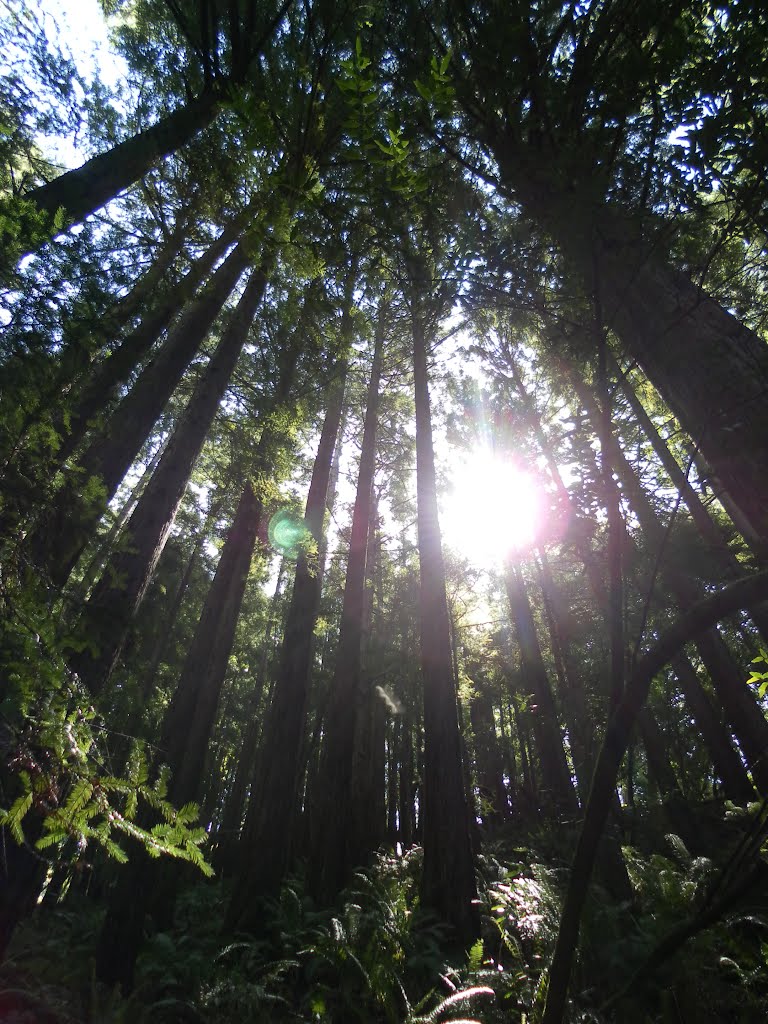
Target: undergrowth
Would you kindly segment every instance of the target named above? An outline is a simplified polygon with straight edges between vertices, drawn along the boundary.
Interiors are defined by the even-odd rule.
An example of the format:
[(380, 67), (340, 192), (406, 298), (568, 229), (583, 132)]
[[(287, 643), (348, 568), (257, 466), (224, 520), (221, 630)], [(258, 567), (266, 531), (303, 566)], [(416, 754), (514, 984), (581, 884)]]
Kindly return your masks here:
[[(333, 912), (316, 908), (299, 878), (285, 885), (259, 935), (239, 935), (227, 943), (219, 930), (228, 895), (222, 884), (199, 882), (181, 895), (173, 931), (150, 934), (139, 961), (135, 991), (126, 999), (97, 985), (93, 975), (93, 955), (102, 915), (85, 895), (71, 892), (63, 905), (40, 909), (20, 933), (0, 978), (0, 1010), (9, 991), (20, 1007), (43, 1007), (58, 1024), (173, 1024), (186, 1021), (196, 1024), (446, 1024), (534, 1024), (546, 981), (546, 968), (554, 944), (566, 871), (563, 864), (537, 860), (533, 850), (493, 845), (479, 861), (482, 936), (466, 955), (451, 958), (449, 930), (418, 905), (419, 849), (400, 858), (381, 854), (372, 867), (357, 874)], [(763, 1024), (768, 993), (768, 926), (758, 912), (736, 912), (719, 927), (699, 935), (679, 953), (673, 969), (654, 978), (603, 1014), (598, 1008), (621, 987), (668, 930), (695, 910), (716, 870), (708, 860), (692, 857), (676, 837), (670, 837), (668, 855), (625, 852), (636, 899), (619, 905), (595, 885), (585, 918), (569, 1016), (570, 1024), (601, 1024), (609, 1019), (636, 1024), (721, 1021)]]

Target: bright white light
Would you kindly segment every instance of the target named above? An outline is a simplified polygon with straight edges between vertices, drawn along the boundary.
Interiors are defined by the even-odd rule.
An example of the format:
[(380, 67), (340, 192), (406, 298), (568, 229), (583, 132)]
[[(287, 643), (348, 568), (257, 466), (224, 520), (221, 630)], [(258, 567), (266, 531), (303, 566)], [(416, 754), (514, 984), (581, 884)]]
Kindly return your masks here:
[(476, 449), (451, 467), (452, 486), (441, 502), (440, 521), (443, 543), (478, 567), (491, 568), (500, 564), (509, 554), (532, 546), (541, 532), (544, 509), (540, 487), (534, 478), (486, 449)]

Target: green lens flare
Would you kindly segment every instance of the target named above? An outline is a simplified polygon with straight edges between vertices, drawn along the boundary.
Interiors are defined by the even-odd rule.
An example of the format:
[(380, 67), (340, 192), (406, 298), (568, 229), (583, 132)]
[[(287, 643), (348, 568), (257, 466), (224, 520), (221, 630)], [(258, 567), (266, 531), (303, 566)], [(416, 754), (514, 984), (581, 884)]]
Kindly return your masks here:
[(268, 536), (270, 544), (282, 555), (289, 558), (297, 558), (301, 548), (309, 539), (310, 535), (303, 519), (292, 512), (284, 509), (277, 512), (270, 520), (268, 528)]

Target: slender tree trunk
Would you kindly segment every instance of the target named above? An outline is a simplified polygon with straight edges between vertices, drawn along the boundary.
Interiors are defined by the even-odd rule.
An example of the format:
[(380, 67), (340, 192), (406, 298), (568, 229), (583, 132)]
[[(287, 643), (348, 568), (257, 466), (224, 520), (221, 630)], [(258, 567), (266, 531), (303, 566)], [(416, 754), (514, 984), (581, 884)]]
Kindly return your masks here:
[(414, 753), (413, 744), (412, 727), (407, 713), (400, 719), (399, 742), (399, 763), (400, 767), (399, 782), (399, 836), (404, 851), (410, 848), (416, 840), (415, 777)]
[[(105, 428), (91, 443), (80, 458), (78, 472), (70, 476), (55, 497), (52, 508), (28, 541), (32, 559), (47, 575), (56, 589), (63, 586), (103, 512), (152, 429), (245, 267), (248, 257), (244, 246), (238, 246), (214, 275), (211, 288), (186, 311), (169, 335), (154, 360), (146, 367), (129, 393), (116, 409)], [(92, 477), (101, 485), (100, 493), (86, 502), (83, 493)]]
[(523, 786), (523, 791), (525, 795), (525, 806), (518, 808), (521, 814), (528, 814), (534, 808), (538, 807), (538, 789), (529, 752), (531, 745), (527, 723), (520, 711), (517, 701), (513, 697), (510, 701), (511, 712), (510, 723), (514, 718), (515, 728), (519, 745)]
[[(285, 559), (280, 566), (270, 609), (257, 676), (249, 703), (249, 711), (233, 781), (226, 800), (219, 829), (215, 863), (222, 874), (231, 875), (235, 866), (235, 856), (245, 809), (245, 799), (249, 784), (257, 786), (258, 780), (255, 776), (259, 737), (262, 732), (262, 723), (258, 713), (262, 699), (274, 641), (274, 631), (277, 626), (278, 602), (281, 595)], [(272, 701), (268, 701), (267, 707), (272, 707)]]
[(541, 767), (542, 784), (545, 801), (561, 815), (575, 815), (578, 811), (578, 803), (570, 776), (558, 722), (558, 713), (543, 660), (524, 580), (519, 566), (509, 563), (506, 568), (505, 579), (507, 594), (519, 644), (523, 682), (533, 697), (536, 706), (532, 713), (533, 726)]
[(512, 740), (512, 722), (511, 717), (508, 723), (508, 728), (505, 728), (505, 708), (503, 699), (500, 699), (498, 707), (500, 731), (501, 735), (503, 763), (505, 768), (508, 781), (508, 816), (514, 817), (519, 814), (518, 797), (519, 786), (517, 770), (517, 761)]
[(263, 510), (261, 500), (249, 484), (244, 489), (211, 586), (162, 731), (160, 745), (172, 769), (168, 798), (178, 806), (197, 797), (201, 771), (210, 736), (231, 650)]
[[(741, 804), (747, 794), (753, 794), (753, 789), (740, 758), (733, 750), (729, 737), (712, 711), (707, 715), (707, 702), (690, 661), (682, 654), (675, 662), (675, 669), (687, 700), (712, 756), (716, 769), (731, 798)], [(550, 474), (565, 508), (573, 507), (570, 495), (561, 477), (559, 468), (541, 427), (540, 419), (525, 390), (521, 377), (513, 364), (512, 368), (516, 388), (527, 409), (530, 422), (540, 448), (546, 459)], [(586, 540), (580, 533), (576, 533), (575, 540), (579, 556), (585, 567), (592, 591), (600, 608), (605, 609), (607, 602), (606, 590), (591, 549)], [(698, 698), (695, 687), (686, 685), (690, 679), (695, 680), (703, 701)]]
[(485, 805), (481, 807), (484, 827), (491, 829), (507, 819), (509, 815), (509, 803), (503, 776), (503, 761), (496, 730), (492, 699), (481, 680), (477, 679), (473, 682), (477, 692), (470, 702), (469, 706), (472, 729), (474, 736), (474, 748), (478, 787)]
[(324, 798), (317, 845), (311, 864), (311, 884), (321, 899), (328, 901), (335, 897), (365, 852), (357, 848), (353, 777), (355, 738), (362, 668), (362, 647), (365, 623), (366, 589), (366, 562), (376, 459), (379, 395), (386, 311), (379, 308), (371, 373), (368, 390), (361, 454), (352, 522), (336, 664), (324, 734), (321, 767)]
[(381, 539), (378, 527), (378, 504), (375, 489), (372, 483), (366, 559), (366, 596), (361, 645), (361, 666), (356, 704), (356, 723), (351, 775), (352, 791), (351, 809), (350, 863), (361, 864), (381, 845), (385, 823), (384, 756), (384, 732), (386, 721), (385, 704), (373, 687), (371, 666), (378, 664), (375, 644), (381, 639), (383, 596), (381, 578)]
[(161, 443), (127, 498), (113, 524), (102, 540), (86, 568), (82, 579), (78, 585), (79, 603), (85, 601), (91, 588), (111, 551), (113, 551), (129, 518), (152, 477), (162, 455), (164, 447)]
[(397, 732), (399, 728), (400, 716), (389, 718), (386, 727), (386, 803), (387, 825), (387, 843), (394, 850), (398, 839), (398, 787)]
[[(164, 760), (171, 768), (169, 799), (178, 807), (197, 798), (206, 755), (261, 519), (262, 504), (249, 483), (243, 492), (231, 527), (170, 707), (163, 722), (160, 746)], [(126, 993), (132, 989), (135, 962), (142, 940), (144, 920), (157, 878), (154, 864), (144, 850), (137, 850), (118, 881), (102, 930), (97, 952), (96, 967), (97, 977), (108, 985), (120, 984)]]
[(574, 665), (570, 652), (571, 642), (565, 622), (566, 614), (562, 614), (546, 554), (542, 547), (537, 565), (542, 593), (545, 618), (550, 636), (550, 646), (560, 686), (559, 690), (568, 727), (571, 753), (579, 792), (580, 802), (584, 804), (588, 795), (592, 771), (594, 735), (587, 711), (585, 696), (578, 670)]
[(737, 804), (746, 804), (754, 800), (755, 792), (740, 757), (733, 747), (730, 736), (719, 720), (707, 696), (689, 659), (680, 653), (672, 661), (672, 666), (686, 701), (711, 757), (715, 771), (722, 783), (725, 796)]
[(232, 243), (243, 226), (243, 218), (237, 218), (192, 265), (184, 276), (147, 314), (135, 328), (130, 331), (118, 348), (95, 367), (91, 376), (67, 410), (66, 417), (62, 416), (53, 423), (62, 436), (62, 442), (56, 453), (57, 464), (62, 466), (84, 439), (91, 421), (108, 410), (119, 389), (129, 378), (176, 315), (182, 312), (198, 287)]
[(165, 277), (183, 250), (189, 231), (190, 220), (198, 214), (194, 205), (182, 210), (173, 229), (166, 239), (159, 243), (149, 268), (135, 282), (124, 296), (116, 300), (106, 315), (111, 328), (120, 329), (133, 318), (139, 315), (145, 307), (152, 305), (157, 289), (162, 289)]
[[(322, 586), (323, 562), (302, 550), (299, 555), (291, 599), (286, 621), (278, 671), (272, 700), (267, 711), (263, 731), (264, 741), (259, 757), (259, 776), (254, 779), (241, 846), (239, 873), (229, 912), (232, 922), (250, 913), (253, 901), (276, 891), (288, 866), (292, 838), (300, 802), (300, 756), (306, 722), (306, 710), (314, 647), (314, 630), (319, 610)], [(322, 547), (325, 532), (324, 521), (334, 454), (342, 415), (347, 367), (344, 361), (331, 391), (314, 465), (306, 506), (305, 523), (318, 548)], [(275, 821), (282, 821), (280, 829), (275, 829)]]
[[(631, 384), (618, 366), (614, 364), (624, 394), (633, 413), (674, 486), (680, 494), (701, 536), (703, 542), (727, 578), (737, 578), (742, 570), (736, 557), (729, 548), (725, 538), (705, 507), (695, 489), (673, 455), (640, 401)], [(753, 609), (750, 614), (764, 641), (768, 644), (768, 609)]]
[(584, 823), (575, 854), (561, 917), (553, 960), (549, 974), (549, 982), (542, 1024), (561, 1024), (564, 1012), (573, 961), (577, 951), (581, 916), (602, 832), (611, 808), (618, 770), (627, 748), (639, 712), (646, 700), (653, 678), (699, 632), (710, 628), (734, 611), (765, 600), (768, 596), (768, 573), (760, 573), (729, 585), (717, 594), (698, 603), (663, 633), (652, 649), (637, 662), (628, 680), (624, 696), (609, 724), (597, 762)]
[(478, 935), (479, 923), (475, 904), (476, 890), (461, 756), (456, 687), (451, 656), (450, 627), (436, 493), (436, 483), (427, 364), (427, 344), (418, 296), (412, 297), (411, 321), (413, 342), (416, 427), (416, 463), (417, 521), (420, 576), (421, 660), (424, 695), (424, 782), (420, 805), (423, 828), (424, 866), (422, 881), (423, 904), (434, 909), (456, 929), (460, 941), (468, 943)]
[(110, 675), (119, 656), (130, 624), (143, 598), (171, 530), (191, 473), (233, 373), (266, 286), (266, 276), (261, 268), (253, 272), (203, 375), (163, 454), (157, 469), (133, 512), (125, 532), (127, 542), (111, 556), (81, 615), (82, 632), (96, 642), (97, 652), (91, 644), (71, 659), (70, 664), (92, 694), (99, 693)]

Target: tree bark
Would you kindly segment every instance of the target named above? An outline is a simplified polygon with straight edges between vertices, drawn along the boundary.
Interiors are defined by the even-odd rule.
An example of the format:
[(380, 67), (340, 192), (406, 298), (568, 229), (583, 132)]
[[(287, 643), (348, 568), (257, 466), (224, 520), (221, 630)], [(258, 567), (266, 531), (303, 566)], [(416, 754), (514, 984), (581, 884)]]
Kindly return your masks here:
[[(746, 672), (740, 669), (719, 632), (714, 629), (702, 633), (697, 637), (696, 644), (726, 714), (738, 738), (756, 782), (762, 792), (768, 792), (768, 722), (746, 683)], [(665, 528), (658, 518), (624, 453), (614, 439), (612, 443), (612, 461), (629, 503), (638, 519), (652, 551), (660, 552), (665, 540)], [(661, 571), (662, 578), (683, 610), (695, 604), (700, 596), (700, 590), (694, 580), (672, 567), (666, 566)], [(574, 370), (569, 370), (569, 377), (581, 401), (592, 419), (597, 415), (594, 400), (588, 388)]]
[[(201, 617), (170, 706), (163, 721), (160, 744), (163, 759), (171, 768), (168, 798), (177, 808), (197, 798), (206, 755), (261, 519), (262, 504), (248, 483), (243, 492), (204, 605)], [(104, 922), (97, 951), (96, 972), (100, 980), (111, 986), (119, 984), (126, 993), (132, 989), (135, 961), (141, 944), (144, 920), (157, 878), (156, 865), (143, 850), (137, 849), (119, 879)]]
[(427, 344), (419, 295), (411, 298), (411, 323), (413, 343), (416, 428), (417, 525), (420, 574), (421, 665), (424, 690), (424, 783), (420, 801), (424, 854), (421, 901), (454, 926), (461, 942), (470, 943), (480, 931), (475, 902), (477, 898), (461, 755), (456, 690), (451, 654), (450, 626), (438, 514), (427, 361)]
[(571, 752), (581, 805), (585, 805), (588, 794), (593, 765), (594, 732), (587, 712), (585, 696), (578, 669), (574, 666), (571, 654), (571, 640), (566, 623), (567, 613), (561, 613), (562, 602), (558, 597), (546, 554), (542, 547), (537, 565), (542, 593), (544, 612), (550, 636), (550, 646), (560, 686), (559, 690), (568, 728)]
[[(319, 611), (323, 571), (318, 551), (323, 545), (326, 506), (333, 461), (342, 414), (347, 369), (344, 361), (331, 392), (313, 469), (305, 512), (305, 525), (318, 547), (317, 562), (305, 550), (299, 554), (291, 600), (286, 620), (278, 670), (272, 700), (267, 711), (263, 730), (264, 742), (259, 758), (259, 777), (254, 779), (241, 843), (239, 873), (230, 908), (232, 920), (249, 914), (253, 901), (277, 891), (289, 863), (292, 839), (300, 802), (299, 787), (301, 752), (306, 722), (306, 710), (314, 648), (314, 629)], [(281, 828), (275, 829), (275, 821), (281, 821)]]
[(509, 802), (504, 780), (502, 756), (498, 741), (492, 700), (483, 681), (479, 679), (472, 680), (476, 691), (469, 704), (469, 709), (474, 739), (474, 749), (478, 788), (484, 802), (481, 806), (481, 813), (484, 827), (492, 829), (509, 818)]
[(365, 621), (366, 593), (366, 560), (372, 508), (372, 490), (376, 465), (379, 395), (386, 312), (379, 308), (371, 373), (368, 390), (360, 461), (351, 530), (336, 665), (324, 733), (321, 772), (324, 811), (321, 815), (318, 842), (311, 862), (311, 883), (320, 899), (331, 901), (348, 879), (362, 852), (356, 846), (352, 777), (358, 704), (362, 667), (362, 646)]
[(98, 694), (108, 679), (121, 652), (128, 628), (144, 596), (171, 530), (191, 473), (233, 373), (266, 286), (266, 276), (262, 268), (254, 270), (202, 377), (163, 454), (159, 464), (130, 519), (125, 531), (126, 542), (111, 556), (82, 613), (79, 629), (96, 644), (98, 654), (90, 644), (71, 659), (69, 663), (92, 694)]
[(192, 265), (184, 276), (160, 301), (125, 338), (118, 348), (95, 367), (90, 378), (76, 396), (73, 405), (67, 411), (66, 420), (63, 415), (54, 422), (54, 426), (62, 436), (62, 442), (56, 453), (57, 464), (61, 467), (85, 437), (90, 422), (109, 408), (118, 390), (129, 378), (176, 315), (183, 311), (185, 305), (193, 296), (197, 288), (235, 239), (242, 227), (242, 217), (228, 226), (219, 237)]
[(78, 223), (103, 206), (145, 175), (156, 162), (176, 151), (202, 131), (215, 119), (220, 107), (220, 92), (209, 90), (173, 111), (148, 128), (87, 161), (82, 166), (66, 172), (53, 180), (26, 193), (23, 198), (48, 215), (52, 222), (55, 214), (63, 208), (65, 225)]
[[(680, 466), (654, 424), (625, 374), (614, 363), (622, 390), (634, 415), (674, 486), (679, 492), (704, 543), (727, 578), (736, 578), (741, 570), (738, 560), (729, 548), (725, 538), (705, 507), (687, 476)], [(768, 609), (752, 609), (751, 616), (765, 643), (768, 643)]]
[[(245, 799), (249, 783), (253, 786), (259, 784), (254, 771), (256, 763), (262, 724), (258, 712), (262, 699), (274, 642), (273, 634), (277, 624), (278, 601), (281, 595), (285, 558), (281, 563), (271, 604), (257, 676), (249, 703), (249, 710), (232, 785), (227, 796), (217, 836), (217, 844), (215, 860), (218, 870), (224, 875), (231, 875), (235, 867), (235, 854), (238, 846), (245, 807)], [(272, 701), (268, 701), (268, 707), (272, 707)]]
[(754, 800), (755, 792), (740, 757), (733, 747), (730, 736), (720, 721), (707, 696), (689, 659), (681, 653), (673, 658), (671, 664), (684, 697), (711, 757), (715, 772), (722, 782), (725, 796), (737, 804), (745, 805)]
[[(52, 507), (28, 542), (32, 560), (48, 577), (55, 588), (63, 586), (103, 512), (141, 448), (247, 264), (248, 255), (242, 243), (230, 255), (214, 276), (209, 290), (190, 306), (170, 333), (157, 355), (141, 374), (136, 383), (80, 458), (78, 472), (70, 475), (54, 499)], [(82, 492), (92, 477), (101, 485), (100, 493), (86, 502)]]
[(575, 180), (565, 187), (556, 161), (517, 144), (501, 130), (489, 129), (488, 136), (506, 182), (512, 186), (526, 213), (551, 232), (584, 281), (588, 295), (598, 286), (603, 297), (605, 324), (617, 333), (627, 354), (639, 364), (698, 447), (762, 543), (768, 547), (768, 420), (768, 346), (660, 255), (663, 239), (644, 236), (640, 223), (614, 205), (594, 200), (594, 183)]
[(540, 648), (535, 625), (522, 573), (518, 566), (509, 562), (505, 570), (505, 585), (520, 649), (522, 682), (536, 703), (532, 716), (533, 727), (541, 768), (542, 794), (545, 802), (560, 815), (577, 815), (578, 803), (571, 779), (558, 722), (558, 714)]

